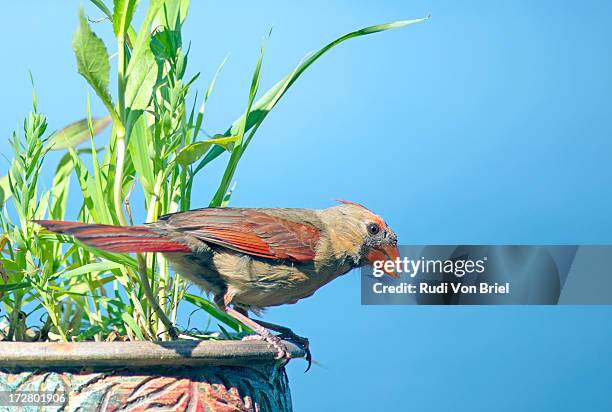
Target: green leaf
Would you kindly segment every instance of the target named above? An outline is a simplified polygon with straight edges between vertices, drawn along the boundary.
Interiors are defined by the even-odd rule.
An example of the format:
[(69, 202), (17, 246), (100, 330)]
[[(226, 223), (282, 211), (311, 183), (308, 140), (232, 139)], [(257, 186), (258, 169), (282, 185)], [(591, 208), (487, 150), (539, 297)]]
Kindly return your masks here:
[(218, 145), (226, 150), (228, 149), (228, 145), (239, 140), (242, 136), (233, 136), (223, 137), (221, 134), (219, 137), (215, 137), (208, 140), (193, 143), (183, 148), (178, 154), (176, 159), (179, 164), (186, 166), (192, 164), (201, 158), (211, 146)]
[(334, 40), (316, 52), (310, 55), (304, 60), (288, 75), (279, 81), (260, 98), (254, 105), (252, 111), (242, 116), (234, 122), (230, 128), (230, 133), (239, 128), (244, 121), (244, 117), (247, 116), (246, 123), (246, 131), (263, 120), (288, 89), (299, 77), (306, 69), (328, 51), (343, 42), (349, 39), (388, 30), (394, 29), (421, 22), (429, 18), (425, 18), (399, 21), (371, 26), (351, 32)]
[(130, 134), (130, 139), (128, 143), (128, 149), (135, 169), (139, 177), (148, 200), (153, 191), (154, 185), (153, 161), (150, 155), (150, 137), (146, 125), (145, 118), (141, 115), (134, 124)]
[(151, 36), (150, 29), (151, 23), (156, 14), (165, 1), (163, 0), (152, 0), (144, 19), (135, 41), (131, 58), (126, 71), (127, 80), (126, 84), (125, 101), (126, 108), (130, 108), (133, 111), (146, 109), (152, 95), (152, 91), (157, 79), (157, 64), (150, 47)]
[(140, 329), (135, 320), (129, 313), (125, 312), (121, 314), (122, 319), (128, 327), (129, 327), (139, 340), (145, 340), (141, 330)]
[[(49, 217), (52, 219), (63, 220), (65, 215), (70, 184), (70, 177), (74, 169), (74, 165), (71, 153), (67, 152), (60, 160), (55, 172), (51, 192), (51, 205), (49, 211)], [(76, 151), (78, 154), (85, 153), (91, 153), (90, 149), (80, 149)]]
[(138, 56), (133, 56), (128, 67), (128, 76), (126, 84), (125, 101), (126, 107), (133, 111), (141, 110), (145, 110), (148, 106), (153, 94), (153, 88), (156, 84), (158, 73), (158, 66), (150, 47), (145, 48)]
[(31, 284), (28, 282), (21, 282), (23, 283), (11, 284), (6, 284), (0, 283), (0, 293), (8, 292), (9, 291), (23, 289), (31, 287)]
[[(408, 25), (418, 23), (428, 19), (428, 17), (417, 19), (400, 21), (372, 26), (351, 32), (334, 40), (316, 52), (311, 54), (296, 67), (293, 71), (278, 82), (263, 95), (253, 106), (252, 110), (238, 118), (230, 127), (225, 134), (228, 135), (236, 134), (239, 129), (245, 124), (245, 132), (262, 123), (266, 116), (278, 102), (289, 88), (307, 68), (328, 51), (346, 40), (387, 30), (394, 29)], [(224, 149), (217, 147), (213, 147), (197, 166), (196, 170), (199, 170), (223, 153)], [(227, 191), (231, 180), (224, 178), (215, 195), (215, 200), (219, 201)], [(245, 144), (245, 148), (251, 142), (249, 138)], [(235, 168), (235, 164), (231, 167)]]
[[(108, 8), (102, 0), (90, 0), (96, 7), (105, 14), (108, 19), (112, 22), (114, 21), (113, 15), (109, 8)], [(136, 34), (133, 28), (130, 26), (127, 30), (127, 36), (126, 40), (130, 46), (131, 48), (131, 39), (135, 39), (136, 38)]]
[(227, 207), (227, 205), (228, 205), (232, 195), (237, 183), (235, 181), (232, 186), (228, 191), (224, 197), (220, 207)]
[(130, 26), (131, 21), (138, 3), (138, 0), (114, 0), (114, 4), (113, 27), (116, 37), (124, 36)]
[[(93, 173), (93, 183), (96, 197), (100, 198), (104, 198), (104, 192), (105, 182), (103, 182), (102, 171), (99, 164), (93, 140), (94, 128), (91, 115), (90, 104), (90, 100), (88, 95), (87, 102), (87, 120), (90, 138), (91, 150)], [(106, 204), (98, 209), (102, 210), (101, 215), (106, 216), (106, 220), (102, 223), (112, 223), (110, 211), (107, 204)]]
[[(129, 61), (133, 62), (135, 59), (144, 49), (149, 47), (150, 40), (151, 36), (150, 31), (151, 24), (160, 7), (164, 4), (164, 0), (151, 0), (150, 4), (144, 19), (142, 23), (133, 47), (132, 59)], [(128, 68), (128, 75), (129, 73), (129, 66)]]
[(102, 0), (89, 0), (105, 14), (111, 21), (113, 20), (113, 16), (111, 12)]
[(53, 181), (51, 197), (51, 205), (49, 210), (51, 219), (57, 219), (62, 220), (64, 217), (66, 209), (69, 189), (70, 185), (70, 176), (74, 167), (72, 160), (72, 156), (70, 153), (66, 153), (61, 159), (57, 166)]
[(251, 112), (254, 101), (259, 87), (261, 68), (265, 47), (265, 42), (261, 47), (258, 59), (252, 78), (247, 107), (243, 120), (235, 130), (236, 134), (241, 137), (236, 143), (218, 189), (210, 203), (210, 207), (220, 207), (222, 204), (240, 159), (244, 150), (241, 146), (243, 145), (243, 137), (246, 130), (246, 126), (247, 114)]
[(102, 101), (111, 115), (115, 118), (116, 114), (113, 106), (111, 97), (108, 89), (110, 68), (107, 50), (103, 42), (91, 29), (85, 17), (82, 6), (79, 15), (79, 25), (73, 37), (72, 46), (76, 56), (78, 72), (84, 77)]
[(111, 21), (113, 20), (113, 16), (110, 10), (102, 0), (88, 0), (90, 1), (98, 8), (99, 8), (102, 13), (106, 14), (106, 18), (107, 16)]
[(7, 175), (0, 177), (0, 208), (1, 210), (5, 203), (12, 195), (12, 194), (9, 183), (9, 177), (10, 176)]
[[(87, 118), (85, 118), (69, 125), (57, 132), (47, 143), (49, 150), (58, 150), (75, 147), (90, 137)], [(101, 133), (111, 122), (111, 116), (105, 116), (103, 117), (96, 117), (92, 119), (93, 131), (94, 135)]]
[(251, 332), (251, 329), (243, 325), (235, 319), (226, 313), (222, 311), (213, 304), (207, 300), (199, 296), (186, 293), (184, 296), (184, 299), (196, 306), (201, 308), (214, 317), (238, 332), (245, 330)]
[(205, 111), (206, 105), (211, 94), (213, 90), (218, 77), (225, 64), (227, 61), (229, 55), (226, 55), (218, 67), (209, 84), (205, 93), (203, 101), (200, 109), (198, 113), (194, 127), (194, 140), (196, 139), (199, 133), (202, 124)]
[(166, 16), (168, 21), (168, 29), (175, 30), (183, 23), (187, 15), (189, 4), (189, 0), (166, 0), (163, 9), (159, 10), (154, 20), (154, 26), (166, 26)]
[(96, 263), (91, 263), (78, 267), (74, 269), (65, 271), (60, 275), (65, 278), (69, 278), (79, 276), (90, 273), (97, 272), (106, 272), (110, 271), (114, 269), (119, 269), (123, 268), (123, 265), (115, 262), (94, 262)]
[(74, 149), (69, 149), (74, 167), (85, 203), (87, 209), (93, 218), (95, 222), (99, 223), (112, 224), (113, 222), (108, 207), (108, 203), (104, 201), (103, 189), (97, 184), (95, 179), (90, 175), (88, 170), (82, 160)]
[[(107, 252), (100, 249), (95, 248), (80, 242), (77, 243), (82, 248), (95, 255), (106, 260), (110, 261), (115, 262), (126, 268), (129, 268), (133, 270), (138, 270), (139, 268), (137, 261), (132, 257), (126, 254)], [(64, 242), (71, 240), (68, 239)], [(73, 239), (72, 242), (76, 242)]]
[[(172, 60), (176, 59), (176, 63), (175, 76), (182, 77), (181, 71), (184, 67), (184, 60), (181, 64), (177, 55), (177, 51), (182, 47), (182, 38), (180, 30), (172, 30), (167, 28), (165, 24), (155, 25), (157, 29), (151, 39), (150, 47), (153, 54), (157, 60)], [(179, 58), (185, 59), (184, 56)]]

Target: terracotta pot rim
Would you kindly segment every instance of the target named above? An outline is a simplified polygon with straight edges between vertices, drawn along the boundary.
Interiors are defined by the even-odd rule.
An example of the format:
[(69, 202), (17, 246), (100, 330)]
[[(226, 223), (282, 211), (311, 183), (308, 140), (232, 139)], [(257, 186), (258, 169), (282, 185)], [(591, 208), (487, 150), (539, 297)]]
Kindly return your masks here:
[[(248, 366), (267, 364), (271, 365), (284, 361), (275, 359), (276, 352), (269, 344), (259, 341), (249, 341), (227, 340), (223, 341), (207, 340), (181, 340), (168, 342), (149, 342), (139, 341), (117, 342), (0, 342), (0, 368), (35, 368), (39, 369), (50, 368), (98, 368), (111, 367), (142, 368), (162, 366), (169, 367), (202, 366), (207, 365)], [(305, 356), (304, 350), (292, 343), (284, 341), (293, 359)]]

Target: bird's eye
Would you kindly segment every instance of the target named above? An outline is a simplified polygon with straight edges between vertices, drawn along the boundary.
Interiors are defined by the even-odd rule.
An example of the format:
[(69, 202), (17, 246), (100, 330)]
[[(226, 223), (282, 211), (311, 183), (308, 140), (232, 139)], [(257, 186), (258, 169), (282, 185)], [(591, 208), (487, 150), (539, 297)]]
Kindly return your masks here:
[(380, 232), (380, 228), (377, 224), (373, 223), (371, 223), (367, 225), (367, 229), (368, 231), (371, 235), (375, 235), (379, 233)]

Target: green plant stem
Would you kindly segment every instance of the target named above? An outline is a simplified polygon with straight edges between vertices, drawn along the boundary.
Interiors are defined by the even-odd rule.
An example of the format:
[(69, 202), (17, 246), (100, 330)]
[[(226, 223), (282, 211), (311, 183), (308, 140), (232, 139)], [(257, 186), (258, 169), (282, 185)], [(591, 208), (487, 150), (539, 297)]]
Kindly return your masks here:
[[(156, 220), (158, 215), (158, 206), (162, 184), (165, 180), (165, 175), (163, 171), (159, 171), (157, 175), (147, 212), (146, 222), (152, 222)], [(161, 317), (155, 308), (154, 309), (158, 316), (158, 320), (161, 321), (168, 331), (172, 334), (175, 330), (160, 306), (160, 310), (162, 314)], [(165, 289), (167, 286), (167, 278), (165, 278), (163, 283), (160, 288), (158, 296), (158, 300), (154, 303), (159, 306), (158, 302), (163, 302), (166, 294)], [(162, 270), (160, 277), (163, 275), (164, 271)], [(154, 296), (152, 289), (151, 291), (152, 296)], [(141, 258), (143, 262), (145, 262), (144, 258)], [(163, 268), (163, 264), (159, 266)], [(177, 338), (173, 336), (173, 340)], [(170, 323), (170, 327), (167, 325)]]
[(125, 34), (122, 30), (117, 40), (118, 44), (118, 98), (119, 114), (122, 125), (122, 127), (117, 128), (116, 143), (116, 164), (114, 186), (113, 190), (114, 194), (114, 206), (117, 217), (121, 225), (127, 226), (127, 222), (122, 205), (122, 184), (124, 168), (126, 147), (126, 132), (124, 127), (125, 123), (125, 86), (126, 82), (125, 75)]
[(157, 260), (159, 271), (157, 279), (157, 291), (158, 301), (162, 307), (162, 309), (166, 310), (166, 300), (168, 296), (168, 285), (169, 279), (168, 272), (168, 268), (161, 254)]
[(179, 302), (181, 298), (180, 288), (180, 280), (179, 275), (175, 274), (172, 284), (172, 301), (173, 303), (171, 311), (171, 317), (172, 322), (176, 322), (178, 310)]
[(156, 178), (154, 185), (147, 212), (146, 222), (148, 223), (152, 222), (157, 219), (158, 215), (157, 210), (157, 205), (159, 200), (159, 196), (161, 189), (162, 184), (164, 181), (165, 176), (163, 171), (159, 171)]
[(125, 42), (124, 33), (120, 33), (117, 40), (118, 44), (118, 95), (119, 113), (122, 118), (123, 122), (125, 119), (124, 115), (125, 111), (125, 86), (126, 82), (125, 75)]
[(123, 130), (118, 130), (116, 145), (116, 164), (113, 194), (113, 198), (115, 211), (120, 224), (124, 226), (128, 225), (122, 206), (122, 184), (124, 168), (126, 146), (125, 145), (125, 135), (118, 134)]
[(56, 329), (62, 340), (62, 341), (67, 342), (68, 340), (66, 335), (63, 330), (61, 323), (61, 315), (58, 317), (55, 311), (56, 310), (60, 311), (61, 309), (57, 305), (54, 299), (49, 300), (47, 295), (44, 300), (42, 303), (44, 307), (46, 307), (49, 316), (53, 325)]
[(174, 327), (159, 304), (151, 288), (147, 274), (146, 265), (144, 258), (141, 253), (137, 255), (140, 269), (139, 271), (144, 293), (154, 311), (162, 322), (166, 328), (171, 338), (175, 340), (178, 339), (178, 335)]

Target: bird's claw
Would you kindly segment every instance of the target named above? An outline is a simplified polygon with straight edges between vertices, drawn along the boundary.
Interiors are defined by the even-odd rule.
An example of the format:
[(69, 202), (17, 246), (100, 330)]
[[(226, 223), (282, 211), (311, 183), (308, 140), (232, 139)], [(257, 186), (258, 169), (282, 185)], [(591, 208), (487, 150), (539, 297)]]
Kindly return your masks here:
[(306, 370), (303, 372), (306, 373), (311, 367), (312, 361), (312, 357), (309, 345), (309, 341), (308, 338), (302, 337), (291, 331), (287, 333), (281, 333), (279, 336), (283, 339), (290, 341), (302, 347), (306, 354), (306, 360), (308, 364)]
[(248, 335), (241, 339), (244, 341), (250, 341), (254, 340), (259, 341), (264, 341), (271, 345), (277, 352), (275, 359), (290, 359), (291, 355), (285, 344), (282, 341), (281, 337), (278, 336), (271, 333), (264, 335), (255, 334), (257, 335)]
[(277, 352), (276, 359), (291, 359), (291, 355), (283, 340), (291, 341), (297, 345), (302, 347), (306, 354), (305, 358), (308, 364), (304, 372), (305, 374), (311, 368), (312, 362), (312, 356), (310, 351), (308, 338), (302, 337), (292, 332), (288, 332), (275, 335), (271, 333), (264, 335), (257, 334), (245, 336), (242, 340), (247, 341), (251, 340), (264, 341), (270, 344)]

